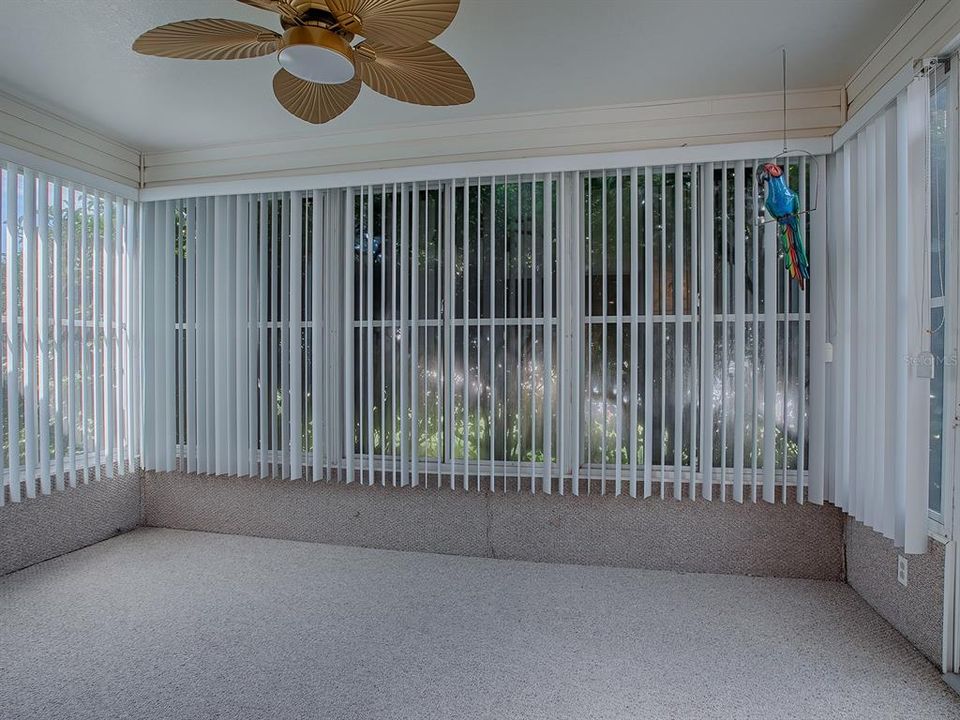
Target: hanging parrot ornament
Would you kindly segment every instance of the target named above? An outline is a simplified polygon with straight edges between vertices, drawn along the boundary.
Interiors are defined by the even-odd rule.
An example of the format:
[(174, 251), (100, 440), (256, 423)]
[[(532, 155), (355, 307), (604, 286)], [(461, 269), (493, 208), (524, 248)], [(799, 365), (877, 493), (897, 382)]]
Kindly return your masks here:
[(809, 278), (809, 266), (799, 219), (801, 210), (798, 196), (787, 184), (781, 167), (774, 163), (765, 163), (758, 175), (758, 184), (763, 191), (764, 207), (776, 221), (785, 268), (801, 289), (805, 289), (805, 283)]

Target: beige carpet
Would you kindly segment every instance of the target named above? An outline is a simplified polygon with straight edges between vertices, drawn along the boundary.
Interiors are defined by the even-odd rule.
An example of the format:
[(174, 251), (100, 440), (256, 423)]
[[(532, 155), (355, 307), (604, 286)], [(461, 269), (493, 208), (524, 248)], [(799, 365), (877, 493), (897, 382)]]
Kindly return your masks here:
[(839, 583), (555, 565), (350, 548), (246, 537), (145, 528), (0, 578), (0, 719), (145, 718), (197, 719), (389, 718), (520, 718), (585, 720), (591, 718), (943, 718), (960, 716), (960, 702), (939, 679), (939, 673), (847, 586)]

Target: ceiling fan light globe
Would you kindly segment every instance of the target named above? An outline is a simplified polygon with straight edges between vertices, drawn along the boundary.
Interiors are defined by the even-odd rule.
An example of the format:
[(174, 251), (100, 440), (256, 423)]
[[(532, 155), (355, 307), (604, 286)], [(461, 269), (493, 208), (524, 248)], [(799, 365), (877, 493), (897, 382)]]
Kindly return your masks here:
[(288, 30), (284, 35), (278, 57), (280, 65), (291, 74), (306, 81), (325, 84), (342, 84), (352, 79), (356, 73), (352, 48), (344, 39), (335, 33), (321, 28), (311, 27), (296, 27)]

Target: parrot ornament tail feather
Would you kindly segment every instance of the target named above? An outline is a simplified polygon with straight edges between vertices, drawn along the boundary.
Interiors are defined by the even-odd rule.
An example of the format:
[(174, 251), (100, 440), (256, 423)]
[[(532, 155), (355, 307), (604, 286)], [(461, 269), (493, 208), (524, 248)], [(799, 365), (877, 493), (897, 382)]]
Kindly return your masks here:
[(765, 163), (757, 176), (758, 185), (765, 186), (764, 195), (764, 206), (777, 222), (779, 239), (785, 268), (803, 290), (809, 277), (809, 265), (799, 219), (800, 205), (798, 195), (790, 189), (785, 180), (782, 169), (776, 163)]

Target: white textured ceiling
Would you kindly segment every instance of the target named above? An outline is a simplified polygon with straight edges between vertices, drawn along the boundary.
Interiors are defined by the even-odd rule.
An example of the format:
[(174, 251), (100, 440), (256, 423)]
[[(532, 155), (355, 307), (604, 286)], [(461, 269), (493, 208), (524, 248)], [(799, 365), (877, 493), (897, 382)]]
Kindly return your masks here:
[(230, 17), (280, 29), (276, 16), (229, 0), (0, 0), (0, 88), (141, 150), (175, 149), (306, 136), (349, 130), (527, 112), (777, 90), (780, 86), (780, 45), (788, 46), (789, 84), (793, 89), (841, 85), (912, 7), (916, 0), (464, 0), (453, 24), (435, 41), (465, 66), (477, 88), (475, 102), (452, 108), (424, 108), (393, 101), (365, 88), (352, 108), (328, 125), (313, 127), (287, 114), (272, 97), (271, 79), (278, 66), (274, 57), (224, 62), (181, 61), (140, 56), (129, 49), (135, 37), (153, 26), (177, 20), (204, 17)]

